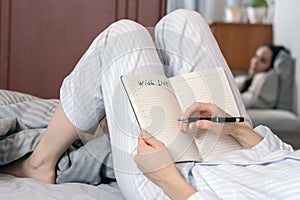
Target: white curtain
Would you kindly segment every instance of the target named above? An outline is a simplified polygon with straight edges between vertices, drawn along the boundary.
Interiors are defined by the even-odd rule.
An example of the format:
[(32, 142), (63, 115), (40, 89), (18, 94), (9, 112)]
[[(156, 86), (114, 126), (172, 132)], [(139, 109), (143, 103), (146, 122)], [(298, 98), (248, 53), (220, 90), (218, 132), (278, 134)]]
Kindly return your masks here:
[(226, 0), (167, 0), (167, 13), (179, 8), (184, 8), (194, 10), (199, 12), (204, 18), (208, 20), (223, 21), (224, 19), (224, 9), (226, 6)]
[(274, 23), (273, 29), (274, 39), (274, 43), (279, 45), (283, 45), (288, 48), (291, 52), (291, 54), (296, 61), (295, 66), (295, 75), (296, 79), (293, 81), (295, 82), (294, 89), (295, 96), (294, 101), (294, 107), (299, 117), (300, 113), (300, 55), (300, 26), (299, 28), (300, 20), (300, 11), (299, 13), (300, 1), (298, 0), (276, 0), (275, 9)]

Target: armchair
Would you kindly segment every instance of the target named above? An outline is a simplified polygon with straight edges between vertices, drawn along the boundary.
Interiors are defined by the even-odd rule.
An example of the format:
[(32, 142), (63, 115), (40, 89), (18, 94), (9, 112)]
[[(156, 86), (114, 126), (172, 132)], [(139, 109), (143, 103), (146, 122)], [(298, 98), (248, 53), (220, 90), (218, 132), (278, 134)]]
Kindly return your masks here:
[(279, 91), (280, 98), (275, 109), (262, 110), (254, 109), (248, 109), (247, 111), (252, 120), (254, 126), (261, 124), (270, 127), (280, 138), (294, 146), (294, 148), (300, 148), (300, 60), (299, 62), (300, 54), (300, 37), (299, 39), (300, 32), (300, 28), (298, 25), (300, 17), (299, 11), (296, 8), (300, 6), (300, 2), (296, 0), (276, 0), (275, 13), (273, 25), (274, 44), (286, 46), (291, 51), (291, 55), (294, 60), (282, 54), (277, 59), (274, 67), (280, 78)]

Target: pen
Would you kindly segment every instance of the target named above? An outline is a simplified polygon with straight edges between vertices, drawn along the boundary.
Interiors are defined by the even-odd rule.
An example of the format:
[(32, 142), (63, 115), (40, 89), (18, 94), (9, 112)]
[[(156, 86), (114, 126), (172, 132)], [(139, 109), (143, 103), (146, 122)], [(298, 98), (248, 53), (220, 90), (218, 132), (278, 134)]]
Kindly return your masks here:
[(180, 119), (176, 120), (179, 121), (187, 123), (190, 122), (195, 122), (199, 120), (208, 120), (214, 122), (222, 123), (229, 122), (242, 122), (244, 121), (244, 117), (201, 117), (200, 118), (196, 118)]

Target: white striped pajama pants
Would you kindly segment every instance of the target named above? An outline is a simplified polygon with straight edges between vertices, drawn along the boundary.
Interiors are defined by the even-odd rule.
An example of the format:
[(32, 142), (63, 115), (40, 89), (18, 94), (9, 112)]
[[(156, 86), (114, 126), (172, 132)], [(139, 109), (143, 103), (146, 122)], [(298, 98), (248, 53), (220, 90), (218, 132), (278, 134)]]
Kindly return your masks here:
[(148, 199), (150, 194), (152, 199), (167, 199), (161, 189), (144, 177), (136, 167), (133, 158), (136, 152), (139, 129), (125, 92), (120, 81), (120, 76), (126, 74), (164, 74), (169, 77), (188, 72), (215, 67), (223, 67), (227, 74), (229, 81), (242, 116), (246, 116), (246, 121), (250, 124), (250, 120), (247, 115), (233, 77), (215, 41), (205, 20), (196, 12), (184, 10), (177, 10), (161, 19), (155, 28), (155, 45), (147, 29), (142, 26), (129, 20), (121, 20), (111, 25), (95, 39), (69, 76), (65, 79), (61, 88), (60, 97), (63, 108), (69, 120), (80, 130), (87, 130), (96, 125), (102, 117), (106, 114), (109, 128), (115, 173), (119, 186), (126, 199)]

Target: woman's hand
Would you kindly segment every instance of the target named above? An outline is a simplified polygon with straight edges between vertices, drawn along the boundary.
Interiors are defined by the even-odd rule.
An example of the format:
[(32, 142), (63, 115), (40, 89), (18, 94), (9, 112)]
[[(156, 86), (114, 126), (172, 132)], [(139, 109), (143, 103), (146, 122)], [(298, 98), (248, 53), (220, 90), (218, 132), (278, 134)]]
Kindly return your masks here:
[(140, 136), (138, 140), (138, 144), (137, 153), (134, 159), (137, 164), (137, 167), (143, 172), (145, 176), (153, 182), (159, 185), (164, 181), (166, 177), (171, 176), (178, 173), (174, 163), (173, 159), (169, 152), (163, 143), (144, 130), (141, 130)]
[[(204, 103), (196, 102), (191, 105), (191, 106), (187, 108), (182, 118), (183, 119), (187, 119), (191, 117), (228, 117), (231, 115), (229, 115), (221, 109), (214, 104), (208, 103)], [(201, 128), (205, 129), (206, 128), (210, 128), (207, 126), (212, 125), (206, 120), (198, 120), (195, 124), (198, 128)], [(189, 127), (189, 123), (180, 122), (180, 124), (179, 129), (182, 131), (187, 131)]]
[[(209, 130), (214, 132), (218, 132), (224, 134), (228, 134), (235, 138), (244, 148), (249, 148), (254, 146), (258, 144), (262, 139), (262, 137), (253, 131), (253, 129), (246, 124), (242, 122), (238, 123), (237, 122), (227, 123), (219, 123), (213, 122), (206, 120), (199, 120), (193, 124), (199, 129), (200, 133), (205, 133)], [(186, 119), (190, 117), (232, 117), (224, 111), (214, 104), (209, 103), (205, 103), (195, 102), (187, 109), (182, 118)], [(179, 127), (180, 131), (187, 131), (189, 127), (189, 123), (180, 122)]]
[(151, 135), (147, 131), (141, 130), (140, 136), (138, 140), (138, 144), (137, 153), (134, 159), (137, 164), (137, 166), (143, 173), (147, 178), (157, 185), (163, 189), (164, 193), (172, 199), (186, 199), (196, 192), (194, 188), (185, 181), (176, 168), (173, 159), (171, 155), (163, 143)]

